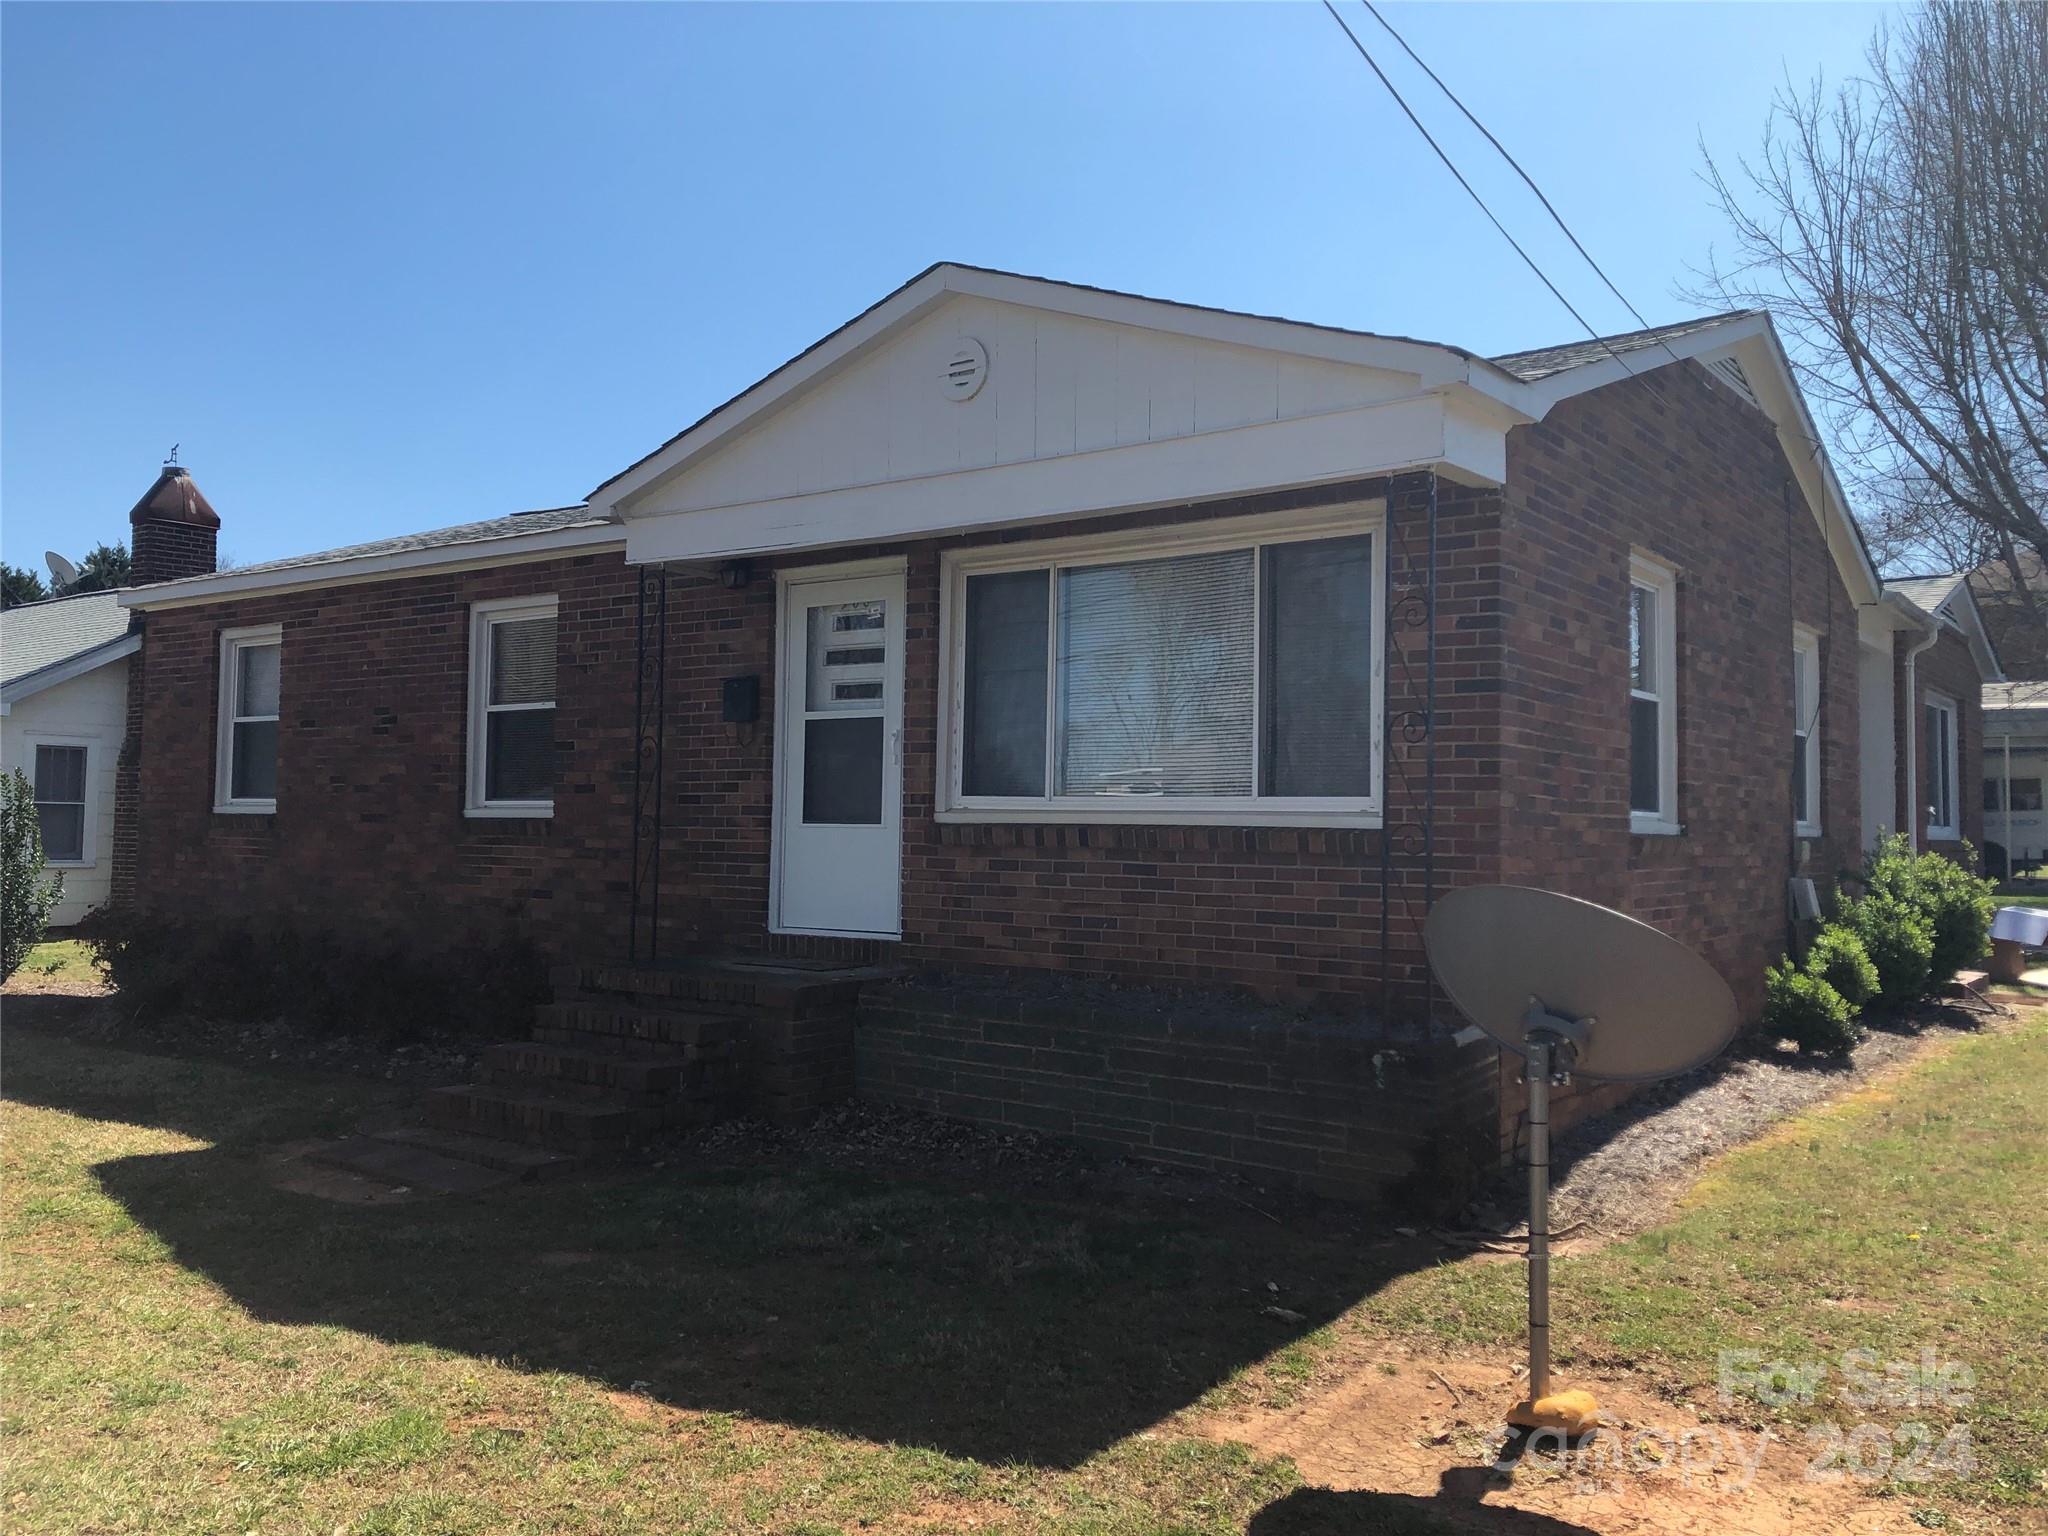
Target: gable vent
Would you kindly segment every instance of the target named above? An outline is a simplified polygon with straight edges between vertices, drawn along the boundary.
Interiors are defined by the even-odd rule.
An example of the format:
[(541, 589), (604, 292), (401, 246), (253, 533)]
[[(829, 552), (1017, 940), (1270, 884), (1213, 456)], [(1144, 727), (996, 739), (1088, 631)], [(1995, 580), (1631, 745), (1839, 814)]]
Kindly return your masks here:
[(1731, 388), (1742, 398), (1751, 405), (1761, 409), (1761, 404), (1754, 392), (1738, 360), (1732, 354), (1713, 359), (1708, 366), (1713, 375)]
[(948, 399), (962, 402), (972, 399), (979, 391), (985, 381), (988, 369), (988, 355), (984, 345), (972, 338), (961, 338), (946, 357), (941, 378), (942, 391)]

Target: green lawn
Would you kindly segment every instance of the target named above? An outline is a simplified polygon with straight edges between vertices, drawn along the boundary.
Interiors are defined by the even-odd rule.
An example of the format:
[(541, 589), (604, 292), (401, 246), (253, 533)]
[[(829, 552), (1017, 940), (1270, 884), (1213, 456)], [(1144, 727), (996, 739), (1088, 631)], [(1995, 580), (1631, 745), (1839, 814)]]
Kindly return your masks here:
[(100, 976), (93, 964), (90, 947), (78, 940), (49, 940), (31, 947), (17, 974), (20, 984), (99, 984)]
[[(8, 1038), (0, 1340), (6, 1369), (4, 1507), (9, 1532), (350, 1533), (953, 1530), (975, 1525), (1058, 1533), (1281, 1530), (1294, 1470), (1180, 1432), (1172, 1415), (1191, 1405), (1307, 1392), (1354, 1331), (1505, 1349), (1520, 1336), (1519, 1265), (1467, 1263), (1406, 1272), (1359, 1235), (1177, 1214), (1164, 1204), (1065, 1203), (788, 1166), (733, 1171), (669, 1169), (406, 1204), (355, 1207), (275, 1190), (263, 1170), (272, 1145), (341, 1129), (391, 1089), (122, 1052), (16, 1028)], [(2048, 1288), (2048, 1230), (2035, 1203), (2047, 1185), (2048, 1026), (1969, 1040), (1895, 1087), (1799, 1121), (1789, 1134), (1724, 1162), (1672, 1225), (1559, 1267), (1560, 1331), (1588, 1366), (1626, 1361), (1666, 1376), (1674, 1392), (1712, 1384), (1718, 1348), (1749, 1346), (1796, 1361), (1860, 1346), (1912, 1356), (1925, 1344), (1976, 1368), (1979, 1475), (1915, 1498), (1934, 1507), (2041, 1504), (2048, 1405), (2039, 1305)], [(1346, 1506), (1347, 1533), (1440, 1531), (1426, 1501), (1366, 1498)], [(1263, 1316), (1276, 1298), (1303, 1322)]]

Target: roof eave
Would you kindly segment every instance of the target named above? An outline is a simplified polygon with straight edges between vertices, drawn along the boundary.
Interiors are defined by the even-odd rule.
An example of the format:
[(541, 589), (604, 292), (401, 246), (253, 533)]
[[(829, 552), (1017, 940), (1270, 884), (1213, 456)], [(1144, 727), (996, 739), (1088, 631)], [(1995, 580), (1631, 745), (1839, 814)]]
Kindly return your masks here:
[(141, 636), (130, 632), (17, 677), (0, 686), (0, 713), (4, 713), (15, 703), (134, 654), (140, 647)]

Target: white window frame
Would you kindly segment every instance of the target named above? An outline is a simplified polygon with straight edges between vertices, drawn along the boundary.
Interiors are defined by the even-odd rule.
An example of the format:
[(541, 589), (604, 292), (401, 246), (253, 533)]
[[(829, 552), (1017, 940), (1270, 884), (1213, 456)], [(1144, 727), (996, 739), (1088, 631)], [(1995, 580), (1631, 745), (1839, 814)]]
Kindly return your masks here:
[(1924, 694), (1922, 727), (1924, 731), (1924, 710), (1930, 708), (1945, 712), (1949, 718), (1946, 736), (1946, 776), (1949, 788), (1949, 822), (1936, 823), (1932, 804), (1927, 809), (1927, 823), (1925, 836), (1928, 841), (1956, 841), (1960, 840), (1959, 745), (1960, 710), (1957, 701), (1948, 696), (1929, 691)]
[(1806, 688), (1814, 703), (1812, 718), (1808, 721), (1801, 770), (1806, 780), (1808, 816), (1803, 820), (1795, 819), (1795, 834), (1804, 839), (1821, 837), (1824, 810), (1821, 768), (1820, 736), (1824, 710), (1819, 633), (1804, 626), (1795, 626), (1793, 640), (1795, 735), (1801, 722), (1797, 719), (1798, 700), (1801, 687)]
[(81, 856), (76, 859), (44, 859), (46, 867), (58, 869), (87, 869), (97, 867), (96, 844), (98, 800), (94, 781), (95, 759), (101, 742), (99, 738), (49, 734), (25, 734), (22, 739), (32, 790), (32, 803), (40, 805), (40, 786), (35, 784), (36, 750), (41, 746), (79, 748), (85, 751), (81, 840)]
[[(1656, 688), (1646, 692), (1635, 687), (1632, 665), (1628, 672), (1629, 698), (1656, 701), (1659, 706), (1659, 807), (1651, 812), (1630, 807), (1631, 834), (1664, 836), (1679, 835), (1683, 829), (1678, 818), (1678, 769), (1677, 732), (1679, 659), (1676, 638), (1678, 569), (1641, 550), (1631, 552), (1628, 608), (1624, 613), (1624, 649), (1634, 606), (1633, 593), (1639, 588), (1652, 594), (1653, 652)], [(1632, 762), (1623, 783), (1632, 786)], [(1627, 736), (1632, 745), (1632, 727)]]
[[(282, 624), (272, 624), (223, 630), (220, 636), (219, 675), (216, 716), (216, 764), (214, 810), (216, 814), (275, 814), (277, 807), (276, 797), (235, 797), (233, 793), (233, 732), (236, 724), (272, 720), (278, 722), (278, 748), (281, 766), (282, 744)], [(238, 657), (243, 650), (277, 645), (280, 651), (280, 713), (276, 716), (238, 716), (235, 712), (238, 701)]]
[(547, 705), (489, 705), (491, 629), (498, 624), (543, 618), (559, 619), (559, 600), (554, 594), (479, 602), (471, 605), (469, 680), (468, 684), (465, 817), (484, 819), (547, 819), (554, 815), (554, 800), (491, 800), (486, 796), (488, 735), (487, 720), (488, 713), (559, 707), (559, 677), (556, 698)]
[[(1382, 822), (1387, 565), (1384, 500), (1119, 532), (945, 551), (941, 558), (940, 668), (939, 693), (945, 713), (940, 737), (938, 822), (1198, 826), (1343, 826), (1377, 828)], [(1101, 796), (969, 797), (962, 793), (967, 578), (976, 575), (1044, 568), (1055, 590), (1060, 569), (1235, 550), (1273, 544), (1362, 535), (1372, 536), (1373, 582), (1370, 735), (1371, 794), (1362, 797), (1176, 796), (1140, 807), (1129, 796), (1107, 806)], [(1252, 621), (1254, 678), (1261, 668), (1263, 582), (1255, 577)], [(1055, 719), (1057, 629), (1048, 625), (1047, 721)], [(1054, 731), (1048, 730), (1046, 784), (1053, 784)]]

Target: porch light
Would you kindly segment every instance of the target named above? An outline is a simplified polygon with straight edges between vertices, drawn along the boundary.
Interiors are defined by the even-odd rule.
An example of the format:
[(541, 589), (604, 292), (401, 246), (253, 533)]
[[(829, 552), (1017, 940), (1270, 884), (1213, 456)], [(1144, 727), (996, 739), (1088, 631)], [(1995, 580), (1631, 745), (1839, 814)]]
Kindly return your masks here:
[(748, 585), (753, 573), (753, 563), (746, 559), (735, 559), (724, 563), (719, 570), (719, 579), (722, 586), (730, 590), (742, 589)]

